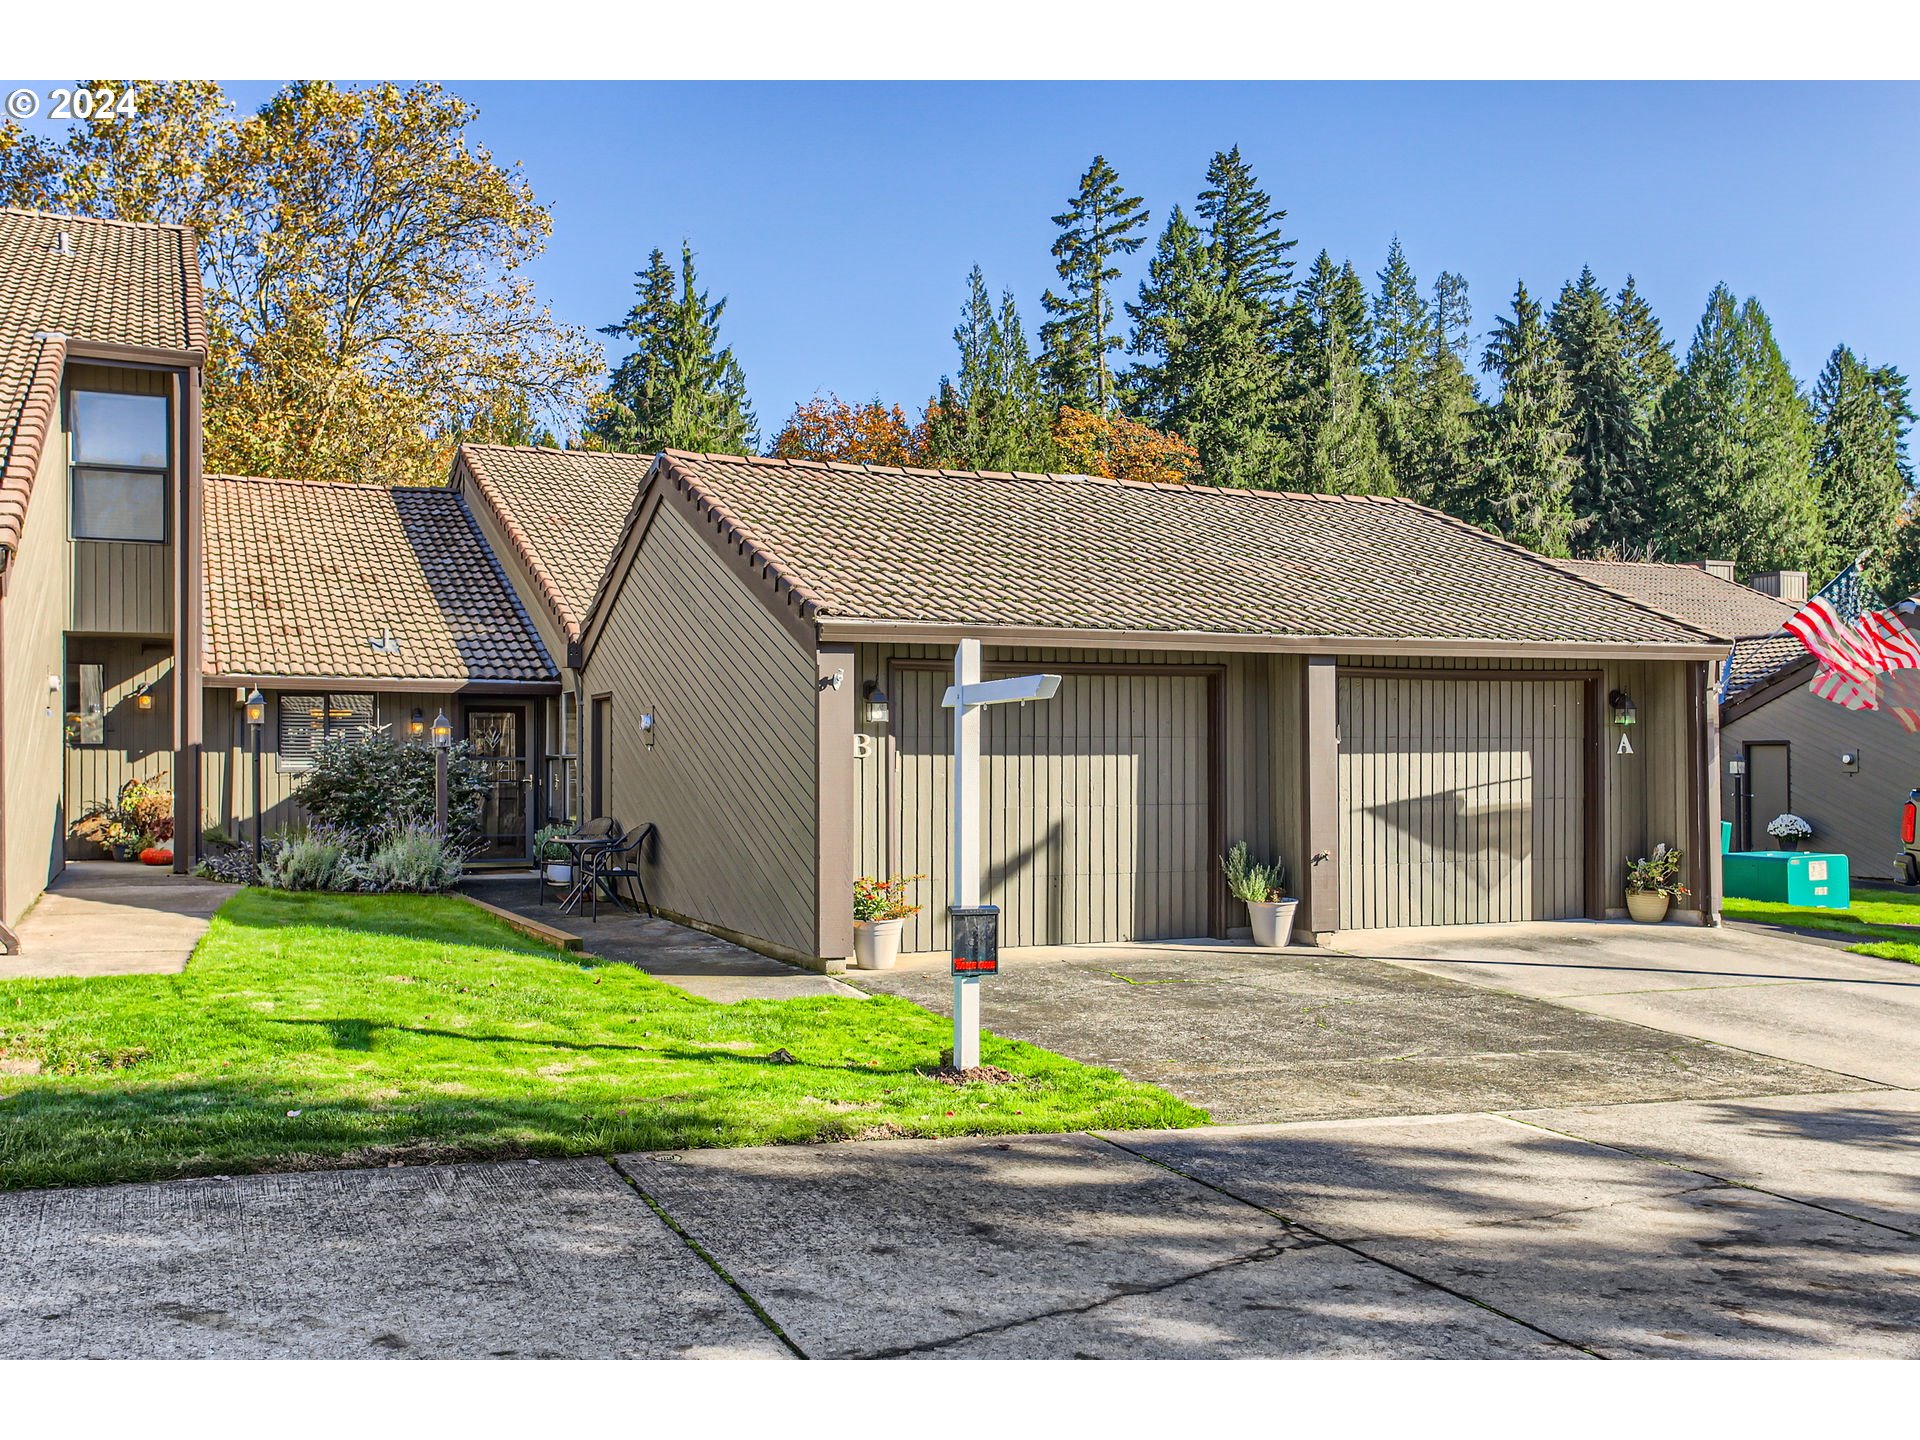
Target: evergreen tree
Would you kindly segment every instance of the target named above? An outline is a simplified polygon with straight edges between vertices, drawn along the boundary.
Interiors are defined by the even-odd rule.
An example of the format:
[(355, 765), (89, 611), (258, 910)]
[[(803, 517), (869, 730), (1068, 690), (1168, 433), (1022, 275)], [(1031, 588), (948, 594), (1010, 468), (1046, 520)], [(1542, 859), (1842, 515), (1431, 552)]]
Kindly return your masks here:
[(1210, 161), (1196, 210), (1206, 229), (1206, 246), (1221, 287), (1237, 295), (1267, 327), (1278, 323), (1284, 314), (1291, 288), (1294, 263), (1288, 254), (1298, 242), (1282, 236), (1286, 210), (1276, 209), (1235, 146), (1229, 152), (1217, 152)]
[(1644, 540), (1646, 493), (1649, 483), (1647, 438), (1637, 419), (1636, 377), (1629, 366), (1617, 315), (1590, 268), (1583, 268), (1579, 279), (1564, 286), (1548, 320), (1570, 391), (1568, 411), (1575, 469), (1572, 508), (1579, 521), (1578, 548), (1581, 554), (1618, 553)]
[(1906, 432), (1914, 420), (1905, 376), (1891, 367), (1869, 368), (1844, 344), (1833, 351), (1816, 385), (1813, 398), (1816, 440), (1813, 456), (1813, 474), (1826, 527), (1827, 555), (1823, 570), (1838, 570), (1866, 551), (1877, 559), (1889, 549), (1913, 480), (1905, 449)]
[(1375, 379), (1381, 415), (1383, 441), (1391, 470), (1404, 491), (1415, 492), (1420, 488), (1414, 476), (1418, 468), (1416, 434), (1434, 359), (1433, 317), (1397, 237), (1393, 238), (1371, 307)]
[(1512, 318), (1500, 317), (1483, 357), (1483, 369), (1499, 377), (1502, 395), (1485, 417), (1478, 475), (1471, 491), (1468, 518), (1538, 552), (1550, 555), (1568, 555), (1576, 529), (1572, 498), (1576, 465), (1570, 453), (1573, 438), (1568, 419), (1571, 390), (1541, 309), (1522, 283), (1515, 290)]
[(712, 301), (699, 289), (692, 248), (684, 242), (678, 282), (660, 250), (651, 252), (647, 268), (636, 276), (638, 299), (623, 321), (601, 332), (630, 342), (633, 348), (616, 368), (587, 432), (606, 449), (646, 453), (668, 448), (748, 454), (757, 446), (757, 423), (748, 399), (744, 375), (730, 348), (719, 345), (718, 328), (726, 300)]
[(1121, 380), (1129, 413), (1160, 429), (1174, 423), (1184, 404), (1186, 385), (1175, 372), (1185, 366), (1193, 332), (1201, 313), (1220, 288), (1218, 274), (1201, 232), (1176, 204), (1157, 243), (1136, 301), (1127, 303), (1126, 310), (1133, 323), (1127, 351), (1142, 358)]
[(1826, 551), (1811, 474), (1812, 426), (1806, 403), (1774, 341), (1766, 315), (1755, 299), (1738, 305), (1725, 285), (1715, 286), (1678, 378), (1661, 403), (1655, 431), (1655, 538), (1659, 548), (1671, 559), (1731, 558), (1743, 573), (1778, 568), (1821, 570)]
[(1449, 512), (1466, 516), (1472, 509), (1478, 459), (1476, 452), (1482, 407), (1477, 384), (1467, 362), (1471, 340), (1471, 312), (1466, 280), (1453, 272), (1442, 272), (1434, 283), (1426, 371), (1415, 416), (1412, 464), (1402, 483), (1418, 500)]
[(1635, 423), (1650, 442), (1660, 402), (1679, 374), (1672, 348), (1654, 311), (1639, 292), (1633, 276), (1629, 275), (1617, 298), (1614, 309), (1620, 332), (1622, 353), (1632, 381)]
[(1381, 447), (1379, 418), (1362, 348), (1355, 340), (1355, 326), (1366, 327), (1365, 295), (1350, 264), (1337, 270), (1324, 249), (1317, 257), (1292, 309), (1289, 343), (1292, 376), (1289, 425), (1295, 482), (1299, 489), (1328, 493), (1395, 493), (1394, 481)]
[(942, 378), (939, 396), (929, 405), (919, 447), (926, 462), (954, 468), (1045, 471), (1054, 465), (1053, 407), (1047, 400), (1012, 293), (1005, 291), (996, 313), (981, 270), (975, 265), (969, 276), (969, 295), (953, 337), (960, 353), (956, 379)]
[(1120, 274), (1114, 258), (1137, 251), (1146, 241), (1142, 231), (1150, 219), (1142, 199), (1126, 194), (1115, 171), (1102, 156), (1095, 156), (1067, 210), (1052, 218), (1061, 231), (1051, 248), (1066, 294), (1047, 290), (1042, 301), (1051, 318), (1043, 326), (1041, 367), (1058, 402), (1105, 413), (1114, 403), (1114, 384), (1107, 356), (1122, 343), (1112, 332), (1115, 311), (1110, 287)]

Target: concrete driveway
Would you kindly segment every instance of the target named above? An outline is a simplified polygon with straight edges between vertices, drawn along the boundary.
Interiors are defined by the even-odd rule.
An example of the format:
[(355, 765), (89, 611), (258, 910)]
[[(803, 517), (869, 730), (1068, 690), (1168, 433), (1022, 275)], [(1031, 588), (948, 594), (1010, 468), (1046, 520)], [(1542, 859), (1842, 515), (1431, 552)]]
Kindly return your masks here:
[(1920, 966), (1845, 953), (1844, 943), (1831, 943), (1758, 927), (1702, 928), (1671, 925), (1565, 923), (1494, 927), (1473, 931), (1411, 931), (1344, 937), (1342, 947), (1419, 973), (1565, 1009), (1821, 1069), (1864, 1085), (1920, 1087)]

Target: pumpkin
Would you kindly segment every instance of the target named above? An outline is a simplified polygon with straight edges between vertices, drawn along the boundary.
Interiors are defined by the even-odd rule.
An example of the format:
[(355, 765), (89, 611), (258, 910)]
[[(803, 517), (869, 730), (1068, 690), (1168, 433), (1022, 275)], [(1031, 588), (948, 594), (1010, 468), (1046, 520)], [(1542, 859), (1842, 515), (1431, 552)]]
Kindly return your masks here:
[(141, 851), (139, 858), (142, 863), (150, 866), (169, 865), (173, 862), (173, 853), (171, 849), (158, 846), (153, 846)]

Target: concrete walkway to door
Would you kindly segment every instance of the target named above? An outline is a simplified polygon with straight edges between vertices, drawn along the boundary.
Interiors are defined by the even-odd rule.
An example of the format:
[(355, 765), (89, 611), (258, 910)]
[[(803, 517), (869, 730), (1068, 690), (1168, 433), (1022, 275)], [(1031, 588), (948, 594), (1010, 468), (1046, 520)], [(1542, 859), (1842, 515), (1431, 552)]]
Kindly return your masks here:
[(19, 954), (0, 956), (0, 979), (180, 973), (215, 912), (237, 887), (173, 875), (167, 868), (106, 861), (70, 862), (18, 926)]

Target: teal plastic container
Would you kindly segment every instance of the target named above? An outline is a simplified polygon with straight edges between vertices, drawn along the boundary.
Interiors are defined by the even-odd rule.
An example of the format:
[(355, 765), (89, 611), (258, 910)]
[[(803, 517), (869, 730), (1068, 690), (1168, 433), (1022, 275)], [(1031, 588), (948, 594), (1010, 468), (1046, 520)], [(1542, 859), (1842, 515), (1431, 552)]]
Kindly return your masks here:
[(1836, 854), (1770, 851), (1766, 852), (1732, 852), (1723, 856), (1723, 888), (1727, 897), (1774, 902), (1799, 907), (1845, 910), (1851, 906), (1849, 856)]

